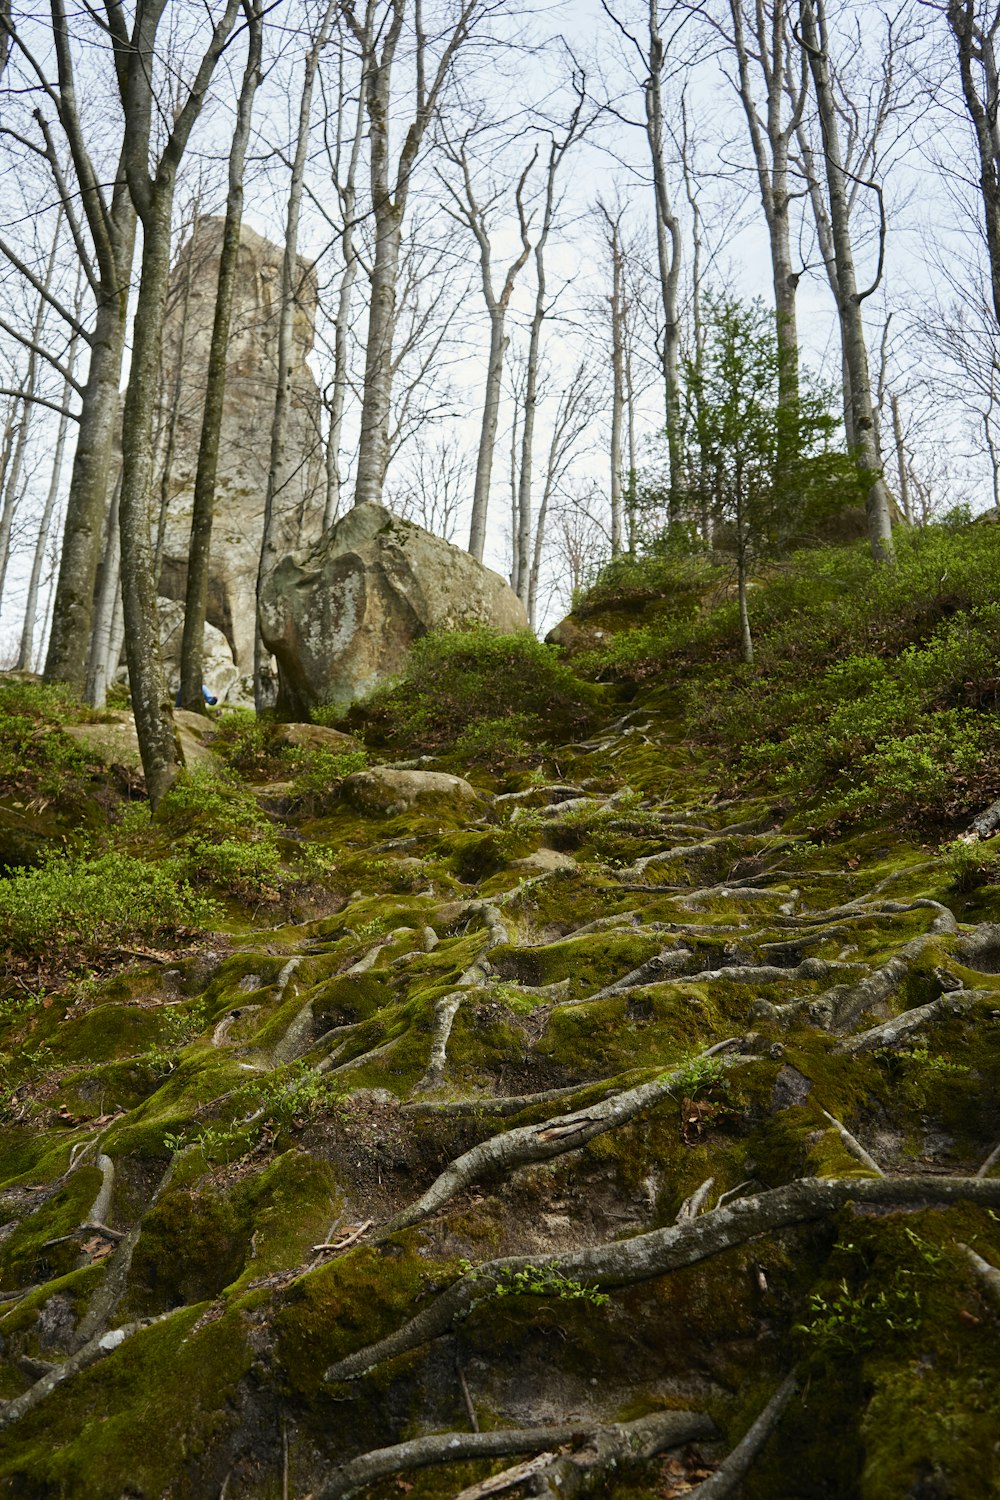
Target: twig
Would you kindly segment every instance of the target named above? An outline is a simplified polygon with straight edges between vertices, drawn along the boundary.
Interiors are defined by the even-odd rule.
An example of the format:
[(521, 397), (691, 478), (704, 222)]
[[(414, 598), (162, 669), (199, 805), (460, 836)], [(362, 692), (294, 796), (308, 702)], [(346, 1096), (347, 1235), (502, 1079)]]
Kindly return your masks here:
[(884, 1176), (882, 1170), (874, 1159), (848, 1129), (845, 1125), (821, 1106), (821, 1112), (838, 1134), (851, 1154), (863, 1165), (878, 1176)]
[(723, 1500), (732, 1493), (745, 1477), (757, 1455), (778, 1423), (797, 1387), (797, 1377), (794, 1371), (785, 1380), (741, 1440), (711, 1477), (691, 1491), (691, 1500)]

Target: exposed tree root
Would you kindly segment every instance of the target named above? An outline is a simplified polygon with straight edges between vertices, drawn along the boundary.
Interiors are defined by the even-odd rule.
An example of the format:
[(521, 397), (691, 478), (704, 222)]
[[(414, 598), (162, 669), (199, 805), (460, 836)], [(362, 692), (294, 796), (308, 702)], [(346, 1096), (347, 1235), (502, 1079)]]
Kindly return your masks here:
[(530, 1267), (558, 1269), (561, 1274), (609, 1287), (632, 1285), (709, 1258), (758, 1236), (825, 1217), (851, 1202), (887, 1208), (919, 1204), (948, 1205), (963, 1201), (994, 1208), (1000, 1204), (1000, 1180), (923, 1175), (897, 1178), (802, 1179), (751, 1197), (740, 1198), (695, 1219), (620, 1241), (564, 1254), (508, 1257), (486, 1262), (469, 1272), (396, 1332), (338, 1361), (325, 1372), (326, 1381), (353, 1379), (379, 1364), (437, 1337), (509, 1282), (511, 1275)]
[(115, 1179), (115, 1169), (111, 1158), (102, 1153), (97, 1157), (97, 1165), (102, 1173), (102, 1185), (85, 1219), (85, 1223), (96, 1222), (103, 1223), (109, 1215)]
[(430, 1058), (427, 1070), (415, 1087), (415, 1092), (423, 1092), (435, 1088), (442, 1082), (447, 1060), (447, 1047), (455, 1017), (467, 993), (463, 990), (456, 990), (437, 1000), (434, 1009), (435, 1019), (430, 1051)]
[(44, 1374), (25, 1392), (0, 1407), (0, 1431), (7, 1429), (39, 1406), (58, 1386), (106, 1356), (135, 1334), (175, 1314), (175, 1309), (170, 1312), (131, 1323), (115, 1330), (94, 1335), (64, 1362), (53, 1367)]
[(836, 1043), (834, 1054), (858, 1054), (881, 1048), (891, 1048), (924, 1026), (944, 1016), (961, 1014), (995, 992), (959, 989), (947, 992), (934, 1001), (904, 1012), (890, 1020)]
[(391, 1219), (383, 1228), (382, 1237), (417, 1223), (436, 1212), (458, 1193), (485, 1176), (500, 1172), (508, 1173), (521, 1166), (551, 1158), (582, 1146), (598, 1135), (629, 1121), (670, 1095), (684, 1074), (682, 1069), (620, 1093), (581, 1112), (554, 1118), (540, 1124), (520, 1127), (490, 1138), (454, 1160), (419, 1199)]
[(964, 1253), (977, 1277), (994, 1302), (1000, 1303), (1000, 1271), (993, 1266), (968, 1245), (958, 1242), (958, 1248)]
[(845, 1125), (826, 1110), (822, 1108), (821, 1112), (838, 1134), (848, 1150), (860, 1163), (881, 1178), (884, 1174), (878, 1164)]
[[(496, 1458), (571, 1445), (583, 1445), (575, 1460), (582, 1480), (588, 1468), (596, 1479), (621, 1463), (640, 1462), (666, 1449), (714, 1435), (714, 1423), (701, 1413), (675, 1411), (659, 1413), (631, 1423), (611, 1425), (581, 1432), (581, 1424), (473, 1433), (434, 1434), (371, 1452), (340, 1466), (315, 1494), (315, 1500), (344, 1500), (388, 1474), (444, 1463)], [(574, 1489), (550, 1489), (549, 1493), (581, 1493), (580, 1484)]]
[(691, 961), (692, 955), (688, 948), (669, 948), (654, 956), (635, 969), (592, 994), (563, 1004), (577, 1005), (599, 1001), (631, 989), (641, 987), (650, 982), (654, 982), (672, 974), (680, 973)]
[(691, 1491), (692, 1500), (722, 1500), (731, 1495), (746, 1476), (758, 1454), (775, 1428), (797, 1388), (797, 1378), (794, 1372), (787, 1377), (744, 1436), (712, 1476)]
[[(87, 1347), (98, 1345), (111, 1320), (125, 1292), (133, 1255), (141, 1233), (145, 1215), (142, 1215), (125, 1234), (106, 1263), (104, 1279), (96, 1290), (77, 1329), (74, 1342), (78, 1353)], [(156, 1204), (171, 1181), (184, 1152), (177, 1152), (173, 1156), (158, 1184), (146, 1212)]]

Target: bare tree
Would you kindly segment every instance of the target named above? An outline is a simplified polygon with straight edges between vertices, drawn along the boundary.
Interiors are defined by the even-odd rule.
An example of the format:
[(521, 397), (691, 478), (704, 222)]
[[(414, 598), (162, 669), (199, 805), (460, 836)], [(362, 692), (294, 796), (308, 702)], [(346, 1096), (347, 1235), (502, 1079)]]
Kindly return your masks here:
[[(370, 272), (371, 285), (355, 503), (380, 502), (389, 458), (393, 353), (402, 231), (414, 172), (427, 130), (438, 108), (457, 55), (479, 18), (497, 8), (498, 0), (458, 0), (454, 21), (446, 26), (436, 59), (432, 54), (429, 38), (423, 24), (421, 0), (368, 0), (360, 17), (352, 0), (343, 0), (343, 13), (362, 55), (370, 145), (370, 182), (376, 244)], [(407, 17), (412, 13), (414, 99), (408, 125), (393, 121), (403, 136), (393, 172), (391, 161), (390, 120), (400, 101), (393, 96), (393, 70)]]
[[(343, 128), (348, 98), (345, 76), (346, 50), (342, 43), (338, 50), (338, 83), (336, 108), (325, 112), (325, 122), (336, 119), (335, 141), (326, 143), (332, 179), (339, 198), (341, 221), (338, 236), (342, 265), (334, 325), (334, 370), (329, 395), (329, 423), (326, 451), (327, 490), (324, 514), (324, 529), (333, 524), (340, 512), (343, 484), (342, 463), (345, 411), (349, 380), (349, 339), (351, 328), (354, 286), (361, 263), (356, 242), (358, 224), (357, 181), (364, 131), (366, 85), (363, 65), (359, 83), (352, 132), (345, 142)], [(347, 160), (341, 181), (342, 162), (346, 151)]]
[(585, 94), (583, 76), (575, 74), (576, 101), (564, 134), (551, 140), (546, 168), (544, 201), (540, 228), (533, 249), (536, 285), (533, 311), (530, 325), (525, 374), (517, 503), (517, 520), (514, 541), (512, 586), (527, 608), (529, 601), (532, 567), (532, 505), (533, 449), (540, 365), (542, 328), (549, 310), (545, 260), (545, 253), (557, 210), (556, 187), (559, 171), (569, 151), (587, 129), (589, 122), (583, 116)]
[(542, 490), (534, 532), (527, 596), (529, 622), (533, 630), (538, 626), (543, 554), (549, 509), (553, 499), (563, 483), (581, 440), (593, 421), (598, 409), (597, 385), (594, 371), (581, 362), (560, 393), (549, 441)]
[(622, 241), (622, 210), (613, 215), (604, 203), (599, 200), (597, 208), (604, 222), (605, 240), (611, 266), (611, 293), (608, 299), (610, 316), (612, 384), (612, 400), (610, 450), (611, 548), (613, 558), (623, 551), (623, 498), (622, 443), (626, 401), (626, 322), (624, 256)]
[(669, 50), (663, 34), (663, 19), (673, 17), (678, 6), (668, 3), (664, 15), (660, 0), (649, 0), (644, 38), (629, 30), (606, 0), (601, 0), (604, 9), (638, 57), (643, 72), (644, 126), (651, 164), (655, 214), (657, 258), (663, 324), (660, 349), (672, 489), (679, 493), (681, 474), (681, 439), (680, 362), (681, 340), (680, 291), (683, 251), (681, 225), (673, 203), (666, 158), (667, 137), (665, 95)]
[(802, 122), (807, 92), (807, 64), (801, 49), (790, 49), (790, 0), (726, 0), (728, 23), (714, 22), (732, 52), (736, 66), (734, 83), (747, 122), (761, 202), (768, 231), (779, 346), (782, 355), (780, 401), (783, 406), (793, 407), (798, 395), (798, 348), (796, 293), (799, 277), (792, 264), (790, 213), (792, 197), (790, 178), (791, 145)]
[[(203, 710), (203, 641), (208, 598), (215, 491), (226, 384), (228, 347), (235, 295), (244, 195), (243, 178), (255, 96), (261, 77), (264, 0), (254, 0), (246, 12), (248, 29), (248, 51), (229, 156), (226, 210), (219, 259), (216, 294), (197, 464), (193, 493), (191, 530), (186, 583), (184, 625), (182, 634), (180, 695), (183, 708)], [(183, 360), (178, 356), (177, 367), (180, 373)]]
[[(64, 680), (83, 692), (91, 630), (94, 587), (107, 504), (113, 435), (116, 423), (136, 220), (125, 177), (123, 145), (109, 174), (88, 147), (79, 106), (72, 40), (79, 35), (79, 20), (71, 28), (63, 0), (50, 0), (51, 39), (57, 78), (51, 81), (17, 20), (0, 10), (0, 26), (27, 72), (26, 88), (41, 99), (34, 117), (43, 144), (32, 148), (46, 161), (97, 306), (89, 330), (51, 293), (48, 302), (90, 347), (89, 371), (81, 394), (80, 426), (68, 496), (61, 564), (55, 594), (45, 674), (51, 680)], [(114, 63), (120, 84), (126, 72), (128, 38), (120, 11), (114, 7)], [(58, 154), (46, 105), (52, 109), (67, 144), (75, 181), (68, 178)], [(0, 253), (37, 288), (39, 281), (7, 242), (0, 240)]]
[(528, 222), (524, 199), (527, 182), (538, 155), (537, 145), (515, 185), (514, 200), (520, 239), (519, 251), (509, 264), (499, 291), (494, 285), (489, 215), (502, 194), (493, 186), (481, 202), (474, 182), (470, 164), (469, 139), (467, 135), (455, 146), (446, 143), (445, 155), (460, 174), (461, 189), (455, 187), (447, 176), (439, 174), (442, 185), (452, 200), (454, 217), (472, 232), (478, 249), (482, 289), (490, 322), (490, 338), (482, 423), (473, 494), (469, 550), (480, 562), (483, 558), (491, 483), (502, 388), (504, 357), (508, 342), (505, 330), (506, 319), (517, 278), (526, 263), (531, 250)]
[(996, 41), (1000, 25), (1000, 5), (983, 4), (983, 0), (948, 0), (944, 12), (956, 44), (963, 97), (974, 131), (979, 162), (979, 179), (994, 312), (1000, 322), (1000, 125), (997, 120), (1000, 103), (1000, 78), (997, 66)]
[(21, 485), (34, 409), (34, 400), (38, 386), (41, 340), (47, 310), (47, 298), (52, 286), (63, 220), (61, 210), (57, 215), (42, 288), (38, 295), (28, 345), (28, 356), (21, 400), (17, 405), (16, 434), (10, 456), (9, 464), (5, 465), (3, 494), (0, 506), (0, 598), (2, 598), (10, 559), (12, 529), (15, 513), (22, 497)]
[(875, 289), (877, 282), (864, 291), (858, 291), (851, 231), (846, 172), (842, 160), (838, 123), (838, 111), (829, 69), (825, 0), (800, 0), (801, 38), (809, 63), (817, 100), (826, 166), (827, 200), (835, 256), (837, 305), (846, 364), (849, 372), (855, 449), (860, 467), (870, 480), (866, 504), (869, 541), (874, 558), (890, 564), (894, 558), (891, 528), (891, 502), (876, 441), (870, 376), (861, 304)]
[[(278, 371), (257, 583), (258, 605), (265, 579), (277, 561), (274, 531), (275, 498), (287, 479), (285, 453), (288, 416), (294, 367), (292, 355), (294, 314), (299, 270), (298, 240), (303, 187), (311, 123), (313, 92), (321, 53), (329, 38), (336, 0), (328, 0), (306, 54), (295, 147), (287, 205), (279, 316), (277, 361)], [(254, 694), (258, 712), (264, 705), (263, 669), (266, 655), (261, 636), (258, 612), (255, 630), (254, 661)]]
[(461, 516), (472, 466), (468, 452), (462, 448), (454, 436), (441, 436), (431, 443), (418, 436), (408, 461), (402, 468), (390, 491), (392, 509), (402, 517), (413, 521), (449, 542), (453, 542)]
[(163, 325), (170, 275), (172, 211), (178, 169), (218, 61), (235, 24), (242, 0), (226, 0), (158, 156), (152, 160), (150, 151), (157, 70), (157, 39), (167, 0), (138, 0), (131, 35), (120, 10), (112, 6), (108, 16), (117, 56), (125, 120), (124, 162), (130, 194), (143, 225), (142, 265), (133, 329), (132, 359), (123, 415), (120, 517), (125, 641), (133, 709), (148, 794), (154, 808), (177, 776), (178, 764), (171, 710), (160, 654), (156, 579), (153, 566), (149, 509), (153, 456), (153, 437)]
[[(43, 568), (48, 550), (60, 488), (66, 444), (71, 417), (68, 405), (75, 387), (75, 370), (80, 336), (73, 332), (66, 355), (66, 377), (63, 390), (63, 409), (59, 414), (50, 478), (45, 501), (39, 521), (30, 574), (17, 664), (20, 670), (31, 670), (35, 655), (35, 636)], [(83, 290), (82, 266), (78, 265), (77, 286), (73, 307), (78, 318), (82, 310)]]

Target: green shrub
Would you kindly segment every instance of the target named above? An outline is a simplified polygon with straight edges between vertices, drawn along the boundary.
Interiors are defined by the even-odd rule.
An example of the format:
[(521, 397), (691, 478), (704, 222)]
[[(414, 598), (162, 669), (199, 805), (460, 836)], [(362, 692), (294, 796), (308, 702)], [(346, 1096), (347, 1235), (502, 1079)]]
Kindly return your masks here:
[(295, 771), (292, 787), (297, 812), (317, 817), (329, 809), (335, 801), (343, 779), (368, 765), (368, 755), (363, 751), (338, 751), (320, 748), (295, 750), (293, 763)]
[[(940, 827), (966, 817), (1000, 793), (1000, 737), (994, 720), (1000, 691), (1000, 530), (973, 524), (961, 530), (937, 525), (898, 535), (896, 568), (876, 567), (863, 545), (819, 548), (794, 554), (755, 585), (756, 663), (750, 670), (737, 663), (738, 633), (733, 601), (704, 595), (700, 607), (650, 615), (634, 630), (620, 630), (605, 649), (578, 660), (580, 671), (638, 682), (661, 677), (669, 682), (690, 739), (719, 753), (730, 785), (761, 786), (815, 809), (826, 825), (878, 817)], [(685, 575), (676, 559), (653, 557), (618, 565), (626, 593), (638, 591), (643, 575), (657, 588)], [(607, 610), (612, 602), (606, 589), (596, 595)]]
[(216, 886), (243, 900), (276, 895), (282, 880), (281, 859), (273, 826), (248, 789), (229, 774), (199, 769), (182, 774), (161, 800), (155, 822), (171, 834), (176, 854), (189, 880)]
[(476, 723), (516, 720), (515, 737), (537, 743), (565, 739), (589, 727), (603, 695), (597, 687), (580, 679), (559, 657), (558, 649), (544, 645), (530, 634), (503, 635), (482, 629), (473, 631), (431, 633), (413, 645), (402, 680), (380, 689), (349, 711), (347, 720), (377, 741), (419, 751), (443, 750)]
[(84, 718), (89, 714), (62, 685), (52, 685), (11, 677), (0, 679), (0, 785), (6, 792), (71, 806), (78, 800), (79, 789), (96, 768), (96, 760), (59, 729), (72, 718)]
[(39, 868), (16, 874), (0, 882), (0, 944), (17, 954), (54, 963), (67, 959), (86, 961), (124, 947), (169, 940), (206, 926), (216, 916), (216, 904), (194, 893), (173, 862), (151, 863), (116, 850), (94, 858), (73, 860), (64, 856), (53, 857)]
[(212, 749), (230, 769), (244, 776), (263, 778), (276, 774), (285, 764), (285, 747), (274, 744), (274, 737), (277, 726), (273, 721), (259, 718), (253, 709), (236, 708), (224, 712), (218, 722), (218, 730), (212, 742)]

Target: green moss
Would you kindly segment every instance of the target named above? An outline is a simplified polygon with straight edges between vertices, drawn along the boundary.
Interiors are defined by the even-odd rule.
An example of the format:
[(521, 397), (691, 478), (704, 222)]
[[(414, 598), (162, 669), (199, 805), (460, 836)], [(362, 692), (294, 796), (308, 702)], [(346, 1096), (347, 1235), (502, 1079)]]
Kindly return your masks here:
[(101, 1186), (101, 1172), (95, 1167), (84, 1167), (73, 1173), (64, 1185), (34, 1212), (29, 1212), (12, 1234), (0, 1244), (0, 1289), (11, 1290), (67, 1273), (74, 1268), (80, 1252), (80, 1242), (72, 1236), (83, 1221)]
[(209, 1491), (216, 1493), (226, 1473), (225, 1443), (240, 1423), (235, 1396), (253, 1361), (245, 1327), (237, 1311), (195, 1330), (205, 1307), (194, 1307), (133, 1337), (108, 1357), (63, 1386), (19, 1425), (17, 1450), (0, 1457), (0, 1471), (17, 1494), (33, 1500), (59, 1493), (66, 1500), (93, 1500), (94, 1494), (175, 1494), (179, 1500), (193, 1500)]

